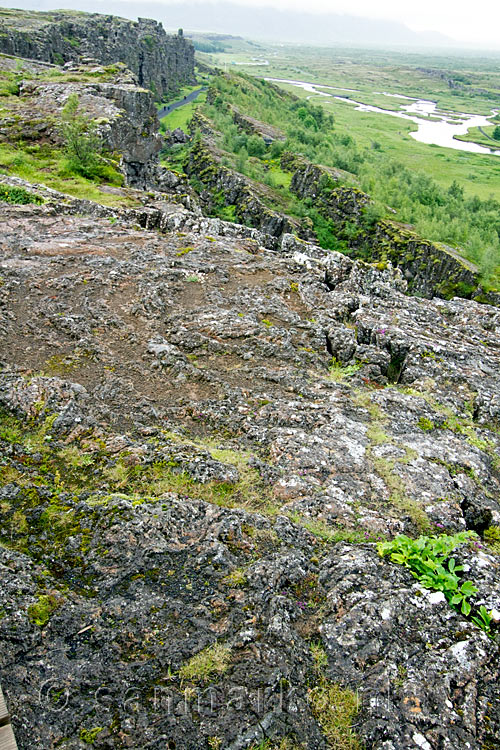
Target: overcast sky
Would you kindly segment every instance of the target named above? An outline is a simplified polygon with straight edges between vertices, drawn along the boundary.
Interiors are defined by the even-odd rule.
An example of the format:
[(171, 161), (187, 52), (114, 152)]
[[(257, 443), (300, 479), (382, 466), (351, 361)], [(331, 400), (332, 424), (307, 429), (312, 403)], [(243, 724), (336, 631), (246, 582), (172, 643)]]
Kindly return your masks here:
[[(272, 7), (284, 10), (291, 9), (307, 12), (340, 13), (368, 18), (374, 18), (401, 22), (414, 31), (437, 31), (457, 41), (489, 49), (500, 47), (500, 0), (480, 0), (472, 5), (466, 0), (375, 0), (292, 0), (227, 0), (236, 4), (253, 7)], [(16, 0), (0, 0), (0, 6), (38, 9), (61, 8), (68, 7), (101, 12), (121, 13), (131, 18), (141, 15), (141, 0), (115, 0), (112, 10), (94, 0)], [(147, 6), (152, 2), (165, 9), (166, 19), (170, 2), (182, 4), (183, 0), (150, 0)], [(218, 0), (196, 0), (206, 7), (215, 4)], [(194, 23), (191, 28), (197, 28)]]
[[(493, 43), (497, 47), (500, 35), (500, 0), (482, 0), (473, 6), (465, 0), (384, 0), (303, 0), (231, 0), (241, 5), (254, 6), (271, 6), (283, 9), (292, 8), (303, 11), (338, 12), (374, 18), (383, 18), (402, 22), (415, 31), (438, 31), (460, 41), (484, 44)], [(168, 7), (168, 0), (164, 0), (164, 4)]]

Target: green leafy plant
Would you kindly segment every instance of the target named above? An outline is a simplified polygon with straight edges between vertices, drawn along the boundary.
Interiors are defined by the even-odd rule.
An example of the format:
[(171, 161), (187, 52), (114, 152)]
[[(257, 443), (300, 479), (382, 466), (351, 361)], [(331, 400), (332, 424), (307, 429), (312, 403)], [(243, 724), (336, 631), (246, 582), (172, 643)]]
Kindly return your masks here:
[(31, 193), (20, 187), (11, 186), (2, 184), (0, 187), (0, 201), (6, 202), (12, 204), (31, 204), (29, 203), (39, 204), (43, 203), (43, 199), (37, 195)]
[(460, 608), (464, 615), (469, 615), (471, 607), (467, 599), (478, 591), (471, 581), (466, 581), (461, 584), (458, 574), (464, 568), (456, 564), (455, 558), (449, 558), (452, 551), (472, 537), (471, 532), (461, 532), (452, 536), (444, 534), (434, 537), (421, 536), (416, 539), (401, 535), (390, 541), (377, 543), (377, 547), (380, 557), (390, 555), (391, 560), (408, 568), (412, 574), (425, 588), (442, 591), (449, 602), (453, 605)]
[[(469, 599), (479, 591), (471, 580), (461, 581), (458, 574), (463, 571), (463, 566), (457, 564), (455, 558), (449, 556), (457, 547), (473, 539), (476, 535), (472, 532), (467, 531), (451, 535), (442, 534), (436, 537), (421, 536), (416, 539), (401, 535), (390, 541), (377, 543), (377, 547), (380, 557), (390, 555), (391, 561), (408, 568), (414, 577), (426, 588), (442, 592), (449, 603), (467, 617), (471, 614), (472, 608)], [(491, 636), (492, 615), (482, 605), (470, 619)]]
[(492, 631), (493, 617), (492, 612), (488, 612), (485, 606), (481, 605), (478, 610), (477, 615), (471, 617), (471, 620), (480, 628), (485, 631), (488, 635), (492, 636)]
[(100, 165), (100, 157), (102, 146), (98, 133), (96, 123), (79, 111), (79, 100), (77, 94), (71, 94), (68, 99), (62, 111), (61, 133), (63, 137), (70, 171), (77, 173), (89, 178), (93, 178), (98, 174)]

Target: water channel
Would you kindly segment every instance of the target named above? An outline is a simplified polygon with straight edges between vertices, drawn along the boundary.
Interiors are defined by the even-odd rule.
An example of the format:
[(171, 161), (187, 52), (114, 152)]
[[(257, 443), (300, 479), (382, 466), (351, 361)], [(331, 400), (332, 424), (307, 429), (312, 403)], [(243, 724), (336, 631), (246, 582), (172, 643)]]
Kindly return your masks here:
[[(284, 79), (269, 78), (265, 80), (293, 85), (301, 88), (313, 95), (333, 98), (350, 104), (358, 111), (381, 113), (412, 121), (418, 126), (417, 131), (411, 132), (410, 136), (421, 143), (430, 144), (476, 153), (492, 154), (500, 156), (500, 148), (496, 149), (492, 140), (492, 149), (475, 143), (457, 140), (454, 136), (465, 135), (471, 127), (483, 127), (491, 125), (490, 119), (483, 115), (450, 112), (440, 109), (435, 102), (387, 92), (374, 92), (375, 94), (400, 99), (406, 103), (400, 103), (400, 110), (391, 110), (358, 102), (354, 98), (342, 96), (328, 91), (337, 91), (354, 93), (362, 93), (358, 90)], [(496, 115), (498, 110), (492, 110), (492, 116)]]

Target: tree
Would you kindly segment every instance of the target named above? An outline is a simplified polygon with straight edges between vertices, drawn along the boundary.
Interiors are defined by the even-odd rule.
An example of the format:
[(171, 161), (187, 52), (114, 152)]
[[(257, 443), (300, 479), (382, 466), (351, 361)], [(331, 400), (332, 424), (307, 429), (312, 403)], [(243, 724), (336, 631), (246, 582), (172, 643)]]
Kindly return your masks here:
[(99, 173), (99, 157), (102, 150), (102, 146), (95, 123), (83, 114), (79, 113), (79, 98), (74, 92), (68, 98), (62, 112), (61, 132), (64, 142), (64, 149), (68, 158), (68, 165), (70, 170), (92, 179)]
[(493, 138), (500, 141), (500, 125), (497, 125), (494, 130), (493, 133)]
[(183, 30), (184, 29), (180, 28), (178, 30), (178, 35), (179, 37), (183, 37)]
[(448, 194), (452, 197), (458, 200), (464, 200), (464, 189), (455, 179), (450, 186), (448, 190)]
[(262, 157), (266, 152), (267, 148), (265, 143), (263, 139), (257, 135), (253, 135), (248, 138), (247, 149), (250, 156), (258, 157)]

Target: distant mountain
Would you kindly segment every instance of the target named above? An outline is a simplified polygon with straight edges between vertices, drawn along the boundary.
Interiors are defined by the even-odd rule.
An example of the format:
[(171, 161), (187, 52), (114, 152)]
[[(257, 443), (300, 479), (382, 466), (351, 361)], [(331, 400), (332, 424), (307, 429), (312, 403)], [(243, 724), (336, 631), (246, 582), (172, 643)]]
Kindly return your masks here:
[[(286, 42), (329, 44), (358, 44), (432, 46), (454, 44), (453, 40), (438, 32), (414, 32), (402, 23), (378, 19), (361, 18), (356, 16), (331, 13), (319, 14), (289, 10), (280, 10), (268, 7), (246, 7), (230, 2), (211, 2), (191, 0), (184, 2), (165, 3), (153, 2), (136, 3), (120, 0), (109, 0), (106, 4), (106, 12), (130, 18), (149, 17), (162, 22), (165, 28), (170, 30), (181, 27), (188, 31), (207, 31), (228, 34), (241, 34), (248, 38)], [(102, 1), (97, 0), (40, 0), (35, 3), (28, 0), (18, 0), (16, 7), (46, 10), (64, 7), (103, 13)]]

